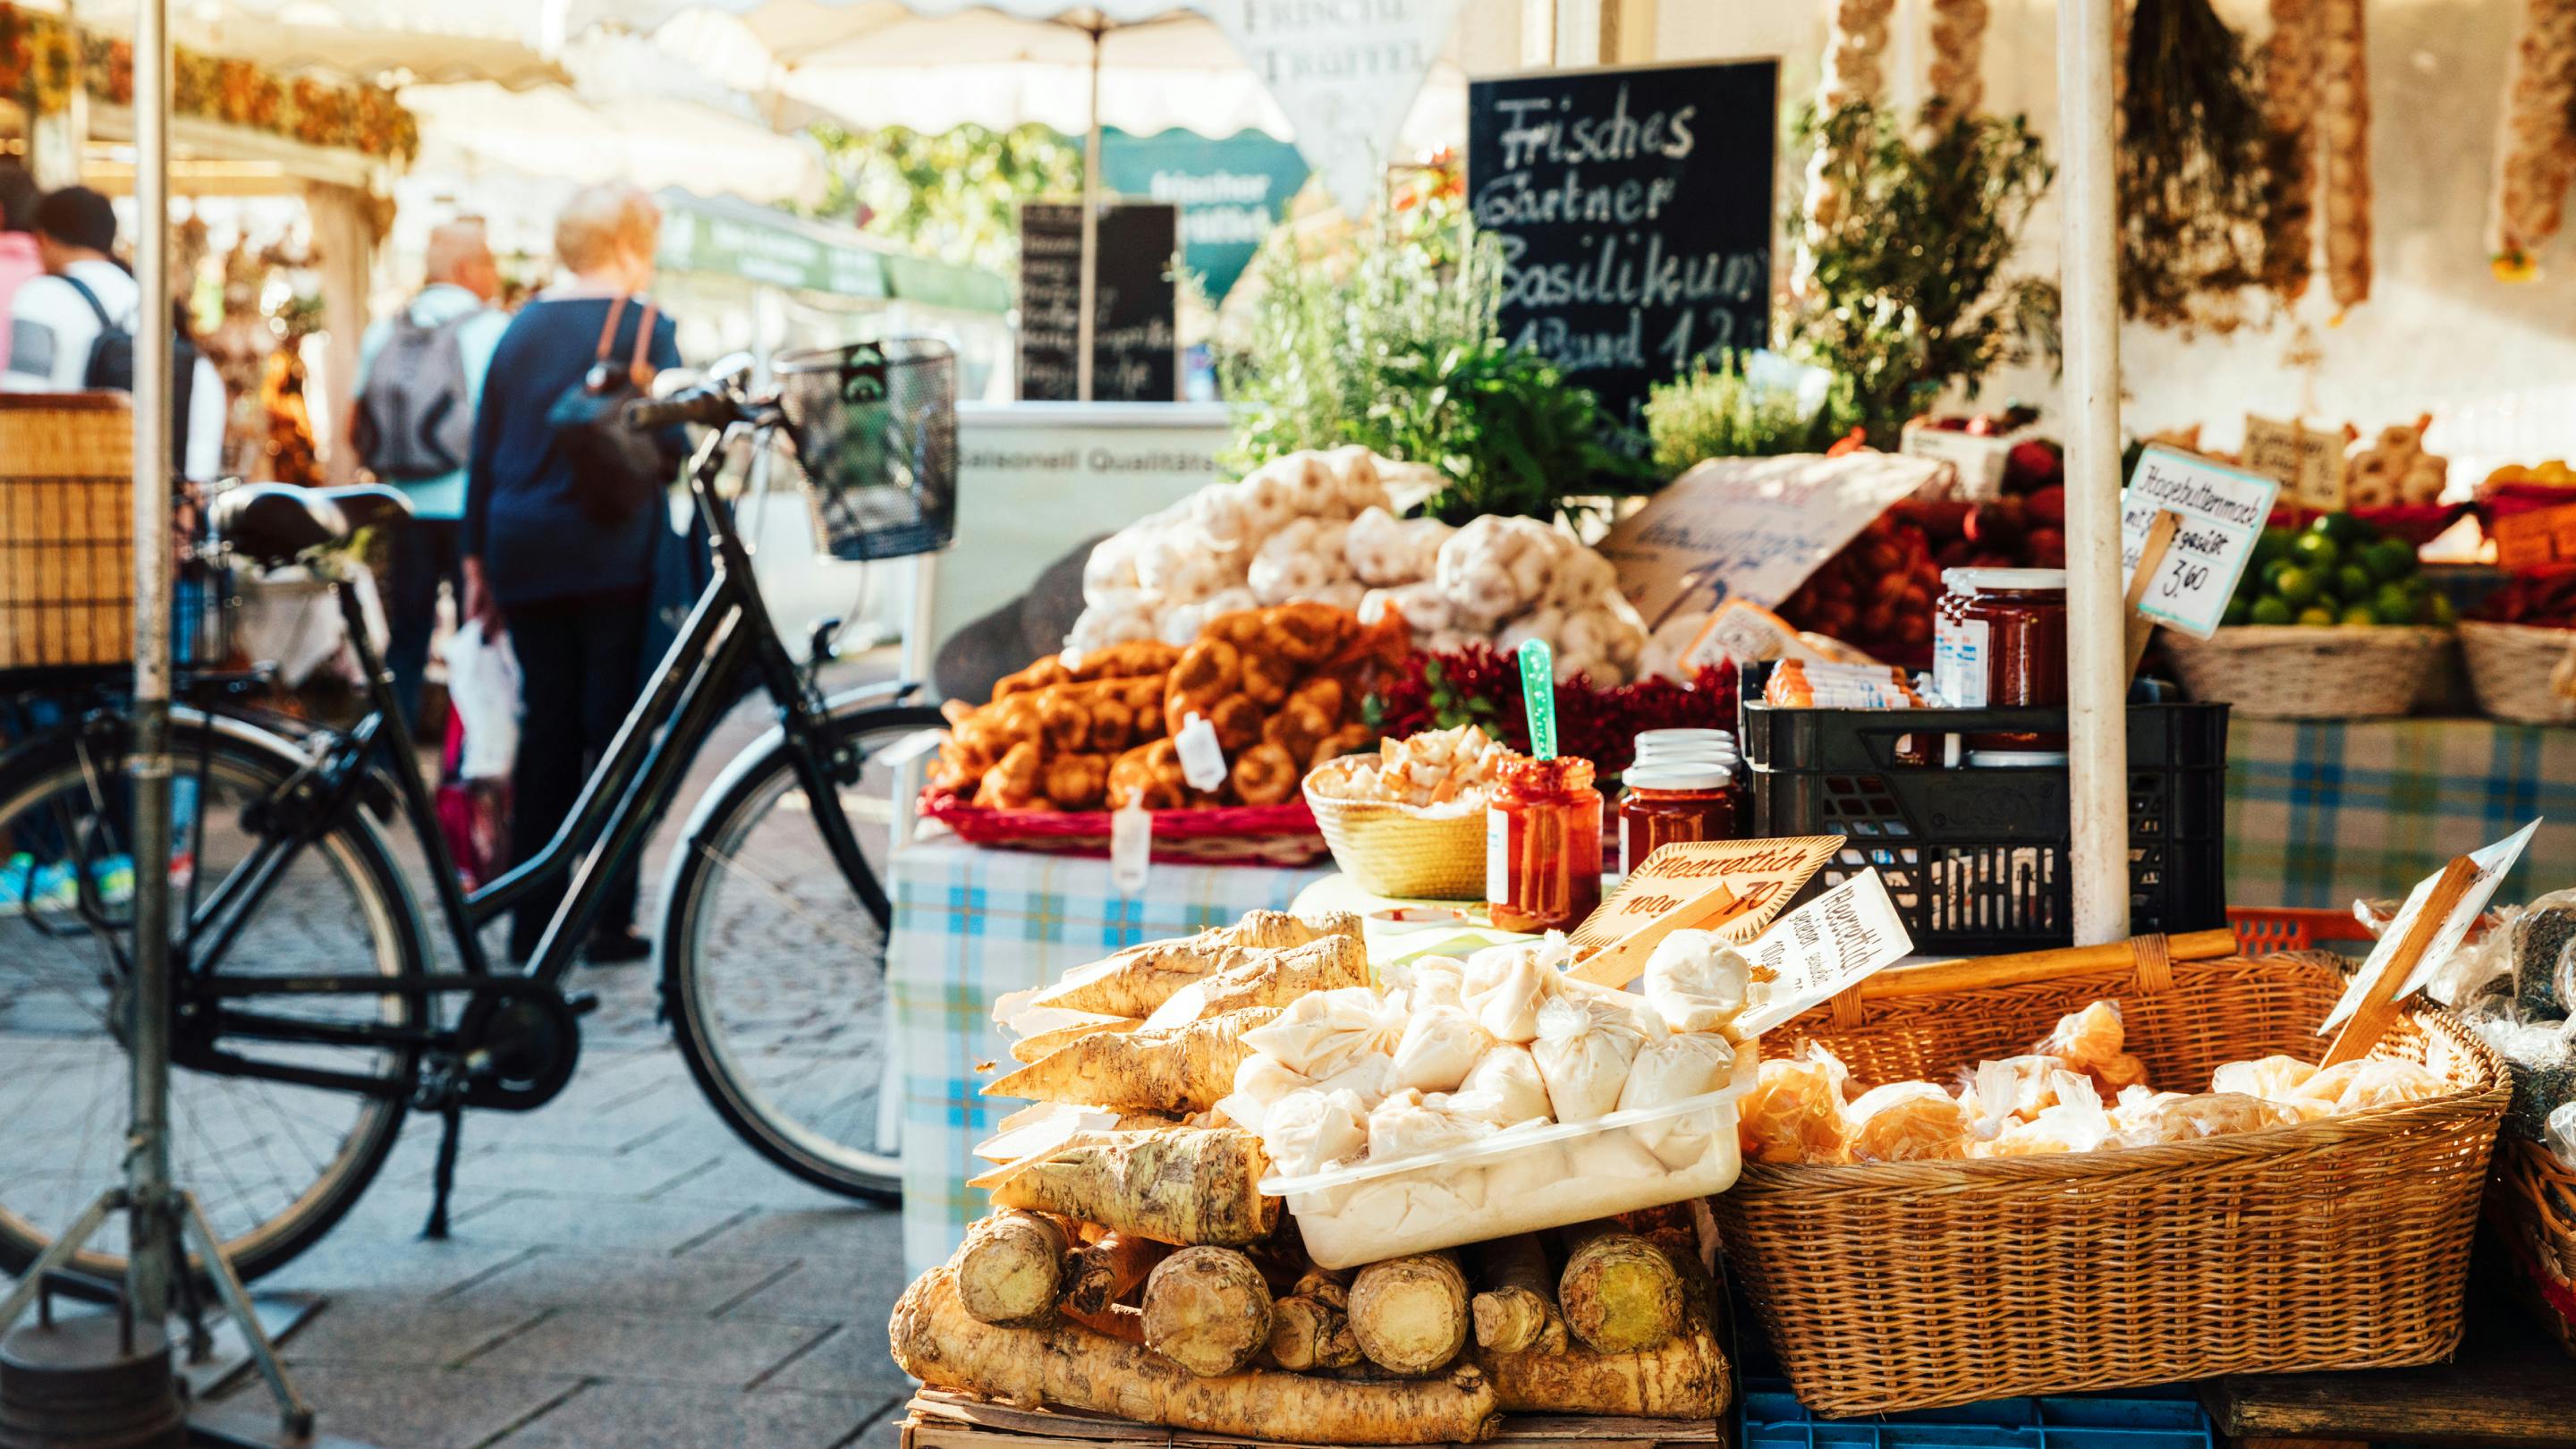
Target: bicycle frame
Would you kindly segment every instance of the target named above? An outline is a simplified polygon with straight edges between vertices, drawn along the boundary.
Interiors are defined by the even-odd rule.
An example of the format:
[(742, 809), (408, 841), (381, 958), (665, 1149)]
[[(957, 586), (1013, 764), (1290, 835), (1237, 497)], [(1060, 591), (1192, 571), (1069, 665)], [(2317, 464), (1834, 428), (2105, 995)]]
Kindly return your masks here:
[[(347, 732), (323, 732), (313, 761), (253, 809), (268, 812), (257, 847), (203, 903), (191, 901), (178, 954), (180, 999), (204, 1012), (208, 1040), (230, 1037), (358, 1047), (444, 1045), (455, 1034), (376, 1023), (317, 1023), (242, 1010), (229, 1003), (258, 996), (328, 994), (430, 997), (524, 992), (531, 980), (558, 989), (618, 873), (633, 864), (669, 807), (695, 754), (739, 695), (747, 672), (767, 691), (777, 711), (815, 821), (838, 868), (882, 928), (892, 906), (861, 852), (835, 787), (856, 781), (857, 765), (833, 741), (819, 694), (788, 653), (770, 621), (729, 503), (716, 489), (727, 447), (740, 433), (766, 431), (765, 420), (732, 425), (702, 441), (687, 473), (694, 513), (707, 527), (714, 555), (713, 576), (564, 823), (540, 853), (472, 892), (464, 890), (417, 763), (416, 742), (396, 702), (390, 674), (372, 646), (356, 602), (346, 590), (333, 590), (367, 684), (370, 713)], [(348, 811), (364, 807), (387, 774), (398, 805), (430, 866), (439, 909), (464, 968), (461, 975), (340, 973), (250, 977), (218, 975), (217, 968), (289, 865)], [(570, 872), (569, 888), (524, 972), (494, 972), (479, 931), (546, 881)], [(192, 1066), (307, 1085), (386, 1095), (393, 1087), (383, 1079), (243, 1058), (201, 1045), (181, 1052)]]

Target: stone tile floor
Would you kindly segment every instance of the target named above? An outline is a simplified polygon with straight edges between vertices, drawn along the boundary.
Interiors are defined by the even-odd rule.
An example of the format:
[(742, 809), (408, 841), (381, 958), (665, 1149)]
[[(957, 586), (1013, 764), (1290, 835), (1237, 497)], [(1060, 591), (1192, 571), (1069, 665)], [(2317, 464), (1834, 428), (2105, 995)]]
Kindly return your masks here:
[[(586, 1022), (583, 1063), (563, 1095), (535, 1113), (469, 1115), (448, 1241), (421, 1240), (439, 1124), (415, 1114), (369, 1193), (328, 1237), (256, 1287), (319, 1292), (330, 1301), (283, 1346), (286, 1365), (328, 1434), (388, 1449), (829, 1449), (894, 1445), (900, 1406), (912, 1386), (887, 1358), (885, 1324), (902, 1282), (899, 1213), (809, 1189), (738, 1143), (705, 1103), (654, 1015), (651, 967), (582, 968), (568, 985), (600, 993), (602, 1008)], [(767, 722), (758, 703), (739, 709), (696, 764), (700, 784)], [(668, 823), (645, 864), (642, 921), (655, 920), (654, 884), (675, 826)], [(251, 1379), (230, 1388), (226, 1399), (261, 1405), (266, 1389)]]

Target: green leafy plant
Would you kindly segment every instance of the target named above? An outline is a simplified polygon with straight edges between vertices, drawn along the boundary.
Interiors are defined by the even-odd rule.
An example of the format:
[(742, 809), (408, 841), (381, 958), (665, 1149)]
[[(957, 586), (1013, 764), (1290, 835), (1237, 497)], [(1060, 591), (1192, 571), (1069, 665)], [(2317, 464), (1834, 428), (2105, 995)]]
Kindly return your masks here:
[(1843, 197), (1831, 223), (1807, 230), (1808, 283), (1789, 320), (1797, 355), (1846, 379), (1858, 419), (1874, 445), (1891, 446), (1905, 421), (1954, 381), (1974, 387), (1993, 367), (2055, 349), (2057, 292), (2051, 281), (2004, 275), (2025, 222), (2054, 177), (2043, 146), (2021, 117), (1972, 116), (1941, 123), (1920, 140), (1896, 116), (1863, 103), (1800, 119), (1799, 136), (1824, 158), (1820, 177)]
[(1673, 477), (1705, 459), (1823, 451), (1854, 425), (1855, 412), (1848, 383), (1837, 377), (1820, 407), (1810, 407), (1791, 389), (1763, 387), (1748, 379), (1733, 360), (1716, 370), (1702, 364), (1686, 377), (1651, 388), (1644, 416), (1658, 473)]
[(1001, 131), (971, 123), (934, 134), (897, 126), (861, 132), (820, 124), (811, 131), (823, 149), (828, 174), (825, 195), (812, 214), (842, 220), (953, 262), (1011, 274), (1017, 263), (1019, 202), (1079, 195), (1084, 180), (1081, 145), (1036, 122)]
[(1285, 233), (1274, 237), (1251, 268), (1256, 300), (1242, 342), (1219, 352), (1220, 377), (1227, 396), (1240, 406), (1229, 465), (1242, 472), (1289, 451), (1360, 443), (1387, 457), (1431, 465), (1446, 481), (1422, 511), (1454, 522), (1487, 513), (1543, 517), (1579, 514), (1607, 495), (1643, 491), (1657, 481), (1645, 464), (1618, 451), (1611, 425), (1589, 390), (1570, 385), (1552, 363), (1504, 342), (1497, 325), (1502, 263), (1494, 243), (1470, 231), (1362, 231), (1342, 256), (1310, 257)]

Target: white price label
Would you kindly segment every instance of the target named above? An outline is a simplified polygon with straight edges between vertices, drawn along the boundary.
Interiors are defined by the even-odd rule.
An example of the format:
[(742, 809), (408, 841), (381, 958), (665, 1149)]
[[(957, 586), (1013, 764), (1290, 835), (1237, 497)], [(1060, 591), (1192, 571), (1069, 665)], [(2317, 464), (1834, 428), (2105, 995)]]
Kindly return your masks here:
[(1486, 820), (1486, 898), (1489, 904), (1509, 902), (1511, 882), (1508, 853), (1510, 818), (1500, 807), (1488, 806)]
[(1874, 868), (1831, 888), (1782, 918), (1747, 949), (1747, 956), (1773, 973), (1766, 1000), (1741, 1015), (1737, 1028), (1748, 1035), (1770, 1030), (1902, 958), (1912, 950), (1911, 937)]
[(1223, 787), (1228, 777), (1228, 767), (1224, 752), (1213, 726), (1197, 714), (1190, 713), (1174, 741), (1185, 782), (1194, 790), (1213, 791)]
[(1151, 813), (1142, 806), (1141, 795), (1131, 795), (1127, 804), (1112, 813), (1110, 856), (1112, 885), (1124, 897), (1134, 897), (1143, 894), (1149, 878), (1152, 840)]
[(2159, 445), (2146, 448), (2122, 497), (2123, 585), (2135, 571), (2158, 512), (2171, 509), (2181, 521), (2138, 605), (2137, 613), (2204, 639), (2213, 635), (2247, 565), (2281, 487), (2277, 480)]
[[(2399, 1003), (2425, 988), (2461, 945), (2503, 878), (2516, 862), (2541, 822), (2537, 819), (2513, 835), (2470, 854), (2477, 873), (2451, 909), (2406, 978), (2388, 1000)], [(2318, 1029), (2320, 1036), (2329, 1033), (2352, 1016), (2385, 972), (2422, 913), (2442, 874), (2437, 872), (2419, 882), (2379, 937), (2373, 950), (2353, 976), (2341, 998)]]

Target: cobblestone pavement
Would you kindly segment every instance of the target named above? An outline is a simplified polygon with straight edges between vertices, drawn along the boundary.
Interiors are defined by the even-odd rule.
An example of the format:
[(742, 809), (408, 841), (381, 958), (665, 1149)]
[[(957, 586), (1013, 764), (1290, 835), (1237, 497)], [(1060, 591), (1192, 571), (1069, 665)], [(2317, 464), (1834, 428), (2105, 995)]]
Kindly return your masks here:
[[(258, 1286), (321, 1292), (330, 1300), (284, 1347), (291, 1373), (332, 1434), (390, 1449), (593, 1449), (892, 1446), (900, 1403), (911, 1387), (886, 1356), (885, 1322), (902, 1283), (899, 1214), (809, 1189), (738, 1143), (707, 1106), (657, 1021), (651, 967), (580, 968), (568, 984), (600, 994), (577, 1075), (562, 1096), (535, 1113), (469, 1115), (449, 1240), (420, 1240), (438, 1134), (435, 1118), (411, 1116), (375, 1185), (329, 1236)], [(0, 1058), (35, 1062), (45, 1013), (64, 1010), (58, 992), (49, 1006), (0, 996)], [(765, 703), (739, 709), (701, 759), (675, 816), (730, 755), (766, 724)], [(33, 1132), (0, 1139), (0, 1180), (47, 1152)], [(661, 861), (677, 825), (667, 823), (645, 866), (642, 920), (654, 920)], [(37, 1096), (10, 1121), (42, 1121), (67, 1135), (68, 1105)], [(332, 922), (302, 918), (295, 925), (330, 946)], [(0, 1107), (9, 1107), (9, 1080), (29, 1073), (0, 1072)], [(250, 1382), (231, 1396), (254, 1403), (265, 1390)]]

